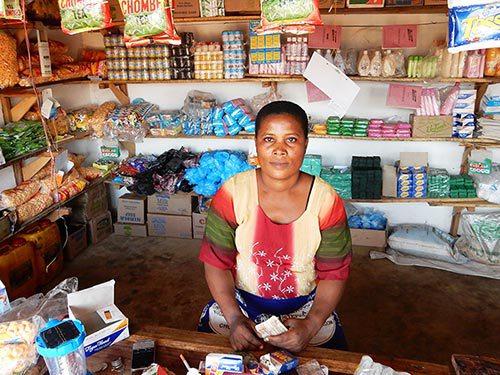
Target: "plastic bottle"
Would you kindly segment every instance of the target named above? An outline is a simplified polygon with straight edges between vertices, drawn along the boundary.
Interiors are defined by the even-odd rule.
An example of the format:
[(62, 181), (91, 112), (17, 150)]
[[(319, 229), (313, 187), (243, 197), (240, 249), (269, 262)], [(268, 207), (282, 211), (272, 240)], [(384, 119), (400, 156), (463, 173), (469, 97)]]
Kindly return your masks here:
[(479, 78), (480, 72), (481, 56), (478, 52), (477, 50), (471, 53), (467, 56), (467, 60), (465, 70), (465, 77), (470, 78)]
[(303, 37), (302, 51), (301, 56), (303, 57), (307, 57), (308, 55), (308, 39), (307, 37)]
[(332, 51), (331, 49), (327, 49), (324, 54), (324, 58), (328, 61), (333, 64), (334, 62), (333, 56), (332, 55)]
[(460, 78), (464, 77), (464, 73), (466, 62), (467, 57), (467, 53), (466, 51), (462, 51), (461, 53), (460, 51), (459, 65), (458, 74), (458, 78)]
[(367, 50), (364, 50), (358, 64), (358, 74), (361, 76), (368, 76), (370, 73), (370, 59)]
[(382, 63), (382, 75), (385, 77), (391, 77), (395, 75), (396, 71), (396, 63), (393, 55), (391, 50), (387, 50), (384, 56)]
[(479, 74), (479, 78), (483, 78), (484, 77), (484, 73), (486, 60), (486, 51), (485, 49), (481, 49), (480, 52), (481, 59), (480, 60), (480, 64), (479, 68), (480, 68)]
[(496, 72), (497, 60), (499, 56), (497, 48), (491, 48), (486, 50), (485, 73), (484, 71), (485, 76), (495, 76)]
[(337, 51), (336, 49), (335, 55), (333, 59), (333, 64), (340, 70), (345, 74), (346, 68), (345, 62), (340, 49), (338, 49)]
[(316, 49), (315, 52), (316, 54), (317, 52), (320, 56), (324, 57), (323, 54), (322, 50), (321, 49)]
[(380, 77), (382, 72), (382, 60), (380, 51), (375, 51), (374, 57), (372, 59), (370, 63), (370, 75), (374, 77)]
[(408, 58), (407, 75), (408, 78), (413, 78), (414, 76), (415, 58), (415, 56), (409, 56)]
[(452, 59), (451, 54), (445, 49), (443, 50), (443, 55), (441, 67), (441, 77), (446, 78), (450, 78), (451, 68)]
[(455, 78), (459, 77), (458, 76), (459, 68), (459, 60), (460, 54), (458, 53), (453, 53), (451, 56), (451, 66), (450, 77)]
[(415, 73), (415, 77), (418, 78), (422, 78), (423, 68), (423, 57), (421, 56), (416, 56)]

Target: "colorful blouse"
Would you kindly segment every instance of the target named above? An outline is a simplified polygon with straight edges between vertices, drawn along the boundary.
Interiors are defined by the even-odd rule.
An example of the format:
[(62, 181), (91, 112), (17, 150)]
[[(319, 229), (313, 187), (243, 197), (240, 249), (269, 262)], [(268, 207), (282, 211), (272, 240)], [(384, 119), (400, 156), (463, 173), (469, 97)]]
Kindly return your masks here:
[(341, 199), (332, 187), (319, 177), (315, 177), (305, 212), (296, 220), (288, 224), (277, 224), (271, 221), (259, 206), (256, 170), (251, 170), (234, 176), (225, 182), (213, 198), (207, 220), (206, 229), (199, 258), (204, 262), (221, 269), (232, 270), (237, 288), (264, 298), (283, 299), (307, 295), (314, 290), (317, 280), (347, 280), (352, 256), (351, 251), (351, 240), (345, 210)]

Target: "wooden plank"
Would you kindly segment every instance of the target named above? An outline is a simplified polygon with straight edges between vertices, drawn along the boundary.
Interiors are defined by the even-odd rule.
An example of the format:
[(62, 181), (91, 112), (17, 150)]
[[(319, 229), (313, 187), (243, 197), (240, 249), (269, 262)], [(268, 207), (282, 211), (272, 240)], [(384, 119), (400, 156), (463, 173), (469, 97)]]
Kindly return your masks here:
[(130, 99), (127, 94), (122, 91), (122, 85), (109, 84), (109, 87), (117, 99), (122, 105), (126, 105), (130, 104)]
[(464, 208), (465, 207), (454, 207), (453, 209), (451, 226), (450, 228), (450, 232), (449, 232), (451, 235), (456, 237), (458, 233), (459, 226), (461, 218), (461, 214)]
[(33, 95), (23, 99), (11, 109), (12, 117), (12, 121), (20, 121), (24, 116), (37, 101), (37, 96)]
[(6, 123), (8, 123), (12, 121), (11, 103), (9, 98), (4, 97), (0, 97), (0, 101), (2, 108), (3, 116), (5, 124)]
[(493, 358), (486, 357), (482, 356), (462, 355), (456, 354), (452, 354), (452, 364), (455, 371), (457, 375), (491, 375), (500, 374), (500, 360)]
[[(156, 361), (160, 364), (179, 374), (185, 373), (185, 369), (178, 356), (182, 353), (193, 367), (197, 367), (199, 361), (205, 359), (206, 354), (215, 352), (224, 353), (229, 353), (233, 351), (229, 343), (228, 338), (223, 336), (163, 327), (145, 327), (138, 334), (132, 335), (129, 339), (116, 344), (88, 358), (89, 369), (97, 368), (103, 362), (109, 363), (113, 359), (117, 357), (123, 357), (127, 371), (130, 365), (131, 348), (133, 342), (149, 339), (156, 340)], [(331, 372), (346, 374), (353, 374), (363, 354), (310, 347), (298, 354), (302, 363), (315, 358), (322, 364), (327, 366)], [(449, 368), (442, 365), (396, 358), (390, 358), (373, 355), (374, 360), (394, 368), (398, 371), (407, 371), (413, 375), (434, 374), (450, 374)], [(263, 351), (253, 352), (256, 357), (275, 349), (268, 345)], [(113, 374), (110, 370), (101, 374)]]
[(488, 88), (488, 84), (486, 83), (482, 83), (480, 84), (476, 84), (476, 91), (477, 89), (475, 108), (475, 113), (477, 113), (480, 111), (481, 101), (481, 100), (487, 89)]

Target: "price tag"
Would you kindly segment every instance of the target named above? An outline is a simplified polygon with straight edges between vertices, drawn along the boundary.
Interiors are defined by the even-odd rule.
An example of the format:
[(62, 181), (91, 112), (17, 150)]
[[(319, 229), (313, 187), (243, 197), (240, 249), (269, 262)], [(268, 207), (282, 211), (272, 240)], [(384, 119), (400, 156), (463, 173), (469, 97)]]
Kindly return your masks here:
[(390, 84), (388, 94), (386, 106), (415, 109), (420, 108), (421, 104), (422, 90), (423, 88), (419, 86), (405, 85), (394, 84)]
[(314, 33), (310, 35), (309, 40), (309, 48), (326, 49), (340, 49), (341, 33), (342, 28), (339, 26), (317, 26)]
[(383, 26), (383, 39), (382, 48), (386, 49), (409, 48), (416, 48), (417, 44), (417, 25), (391, 25), (389, 26)]

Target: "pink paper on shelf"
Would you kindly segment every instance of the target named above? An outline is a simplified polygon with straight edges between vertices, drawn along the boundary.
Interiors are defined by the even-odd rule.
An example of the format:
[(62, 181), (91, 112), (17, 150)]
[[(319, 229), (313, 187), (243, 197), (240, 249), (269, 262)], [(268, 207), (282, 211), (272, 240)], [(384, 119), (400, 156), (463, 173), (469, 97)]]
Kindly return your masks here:
[(383, 27), (383, 41), (382, 48), (386, 49), (395, 48), (415, 48), (417, 45), (417, 25), (389, 25)]
[(309, 103), (325, 101), (329, 101), (330, 97), (328, 96), (316, 86), (309, 81), (305, 82), (307, 92), (307, 96), (308, 100)]
[(388, 94), (386, 105), (388, 106), (413, 109), (420, 108), (422, 99), (422, 92), (423, 88), (420, 86), (405, 85), (397, 84), (390, 84)]
[(309, 36), (309, 48), (326, 49), (340, 49), (341, 31), (342, 30), (340, 26), (325, 25), (323, 26), (315, 26), (315, 32)]

